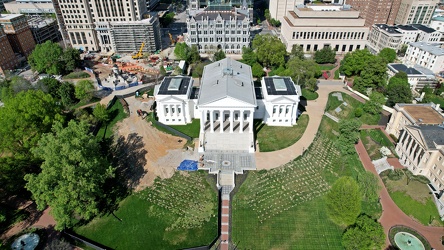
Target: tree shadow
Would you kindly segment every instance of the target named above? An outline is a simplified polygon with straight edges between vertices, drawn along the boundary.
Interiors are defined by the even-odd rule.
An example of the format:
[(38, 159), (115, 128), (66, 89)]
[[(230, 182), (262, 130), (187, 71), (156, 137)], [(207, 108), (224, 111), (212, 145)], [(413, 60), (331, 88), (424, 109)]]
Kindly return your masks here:
[(263, 120), (255, 119), (253, 123), (254, 129), (254, 137), (256, 141), (257, 137), (257, 136), (260, 131), (265, 125), (266, 124), (261, 121)]
[(298, 110), (302, 113), (304, 113), (306, 110), (307, 103), (307, 99), (303, 96), (301, 96), (300, 99), (298, 106)]

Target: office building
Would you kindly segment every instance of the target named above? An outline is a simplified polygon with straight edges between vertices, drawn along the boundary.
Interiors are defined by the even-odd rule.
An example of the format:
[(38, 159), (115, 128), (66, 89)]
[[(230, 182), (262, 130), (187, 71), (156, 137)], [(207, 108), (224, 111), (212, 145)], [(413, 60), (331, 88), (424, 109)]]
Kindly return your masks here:
[(14, 52), (26, 57), (30, 54), (35, 47), (35, 42), (28, 24), (27, 19), (24, 15), (18, 14), (0, 14), (0, 27), (1, 25), (5, 34), (6, 34), (10, 44)]
[(12, 70), (19, 63), (11, 46), (7, 36), (2, 27), (0, 25), (0, 73), (3, 74), (5, 70)]
[(29, 16), (28, 19), (28, 23), (30, 28), (36, 44), (41, 44), (47, 41), (58, 42), (61, 40), (61, 35), (59, 29), (59, 27), (56, 20), (51, 18), (45, 18), (38, 16)]
[(404, 64), (411, 65), (417, 64), (428, 69), (432, 71), (436, 74), (442, 71), (444, 67), (444, 49), (440, 47), (440, 44), (433, 44), (422, 42), (417, 42), (413, 43), (410, 43), (407, 49), (406, 54), (403, 60)]
[(439, 1), (437, 0), (402, 0), (395, 20), (395, 24), (399, 24), (403, 25), (408, 24), (421, 24), (428, 25), (430, 22), (436, 7)]
[(17, 0), (15, 1), (11, 1), (7, 3), (4, 4), (6, 10), (10, 12), (10, 13), (30, 15), (44, 15), (55, 14), (55, 10), (53, 4), (51, 0)]

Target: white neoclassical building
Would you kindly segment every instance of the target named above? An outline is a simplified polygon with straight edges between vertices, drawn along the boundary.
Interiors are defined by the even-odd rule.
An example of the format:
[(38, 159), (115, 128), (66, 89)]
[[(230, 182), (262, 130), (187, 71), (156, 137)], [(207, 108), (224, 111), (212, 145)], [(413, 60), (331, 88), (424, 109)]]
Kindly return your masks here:
[(301, 92), (300, 86), (295, 85), (290, 77), (266, 77), (262, 79), (260, 87), (255, 87), (250, 66), (231, 59), (227, 58), (205, 66), (200, 86), (194, 86), (193, 78), (181, 76), (166, 77), (161, 84), (155, 87), (156, 110), (159, 122), (170, 125), (177, 125), (191, 123), (193, 119), (200, 119), (200, 153), (209, 150), (222, 150), (243, 151), (253, 153), (255, 149), (254, 136), (254, 120), (260, 120), (270, 126), (295, 126), (299, 114), (298, 109)]

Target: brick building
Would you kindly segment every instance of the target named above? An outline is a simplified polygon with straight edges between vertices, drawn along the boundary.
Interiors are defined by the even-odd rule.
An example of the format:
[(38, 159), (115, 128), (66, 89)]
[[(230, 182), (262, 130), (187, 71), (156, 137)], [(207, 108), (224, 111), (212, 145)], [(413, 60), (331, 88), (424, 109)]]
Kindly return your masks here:
[(26, 57), (32, 52), (35, 47), (35, 41), (32, 34), (28, 24), (27, 19), (24, 15), (20, 14), (2, 14), (0, 17), (0, 25), (3, 29), (5, 34), (6, 34), (10, 44), (14, 52)]
[(10, 70), (14, 68), (18, 63), (17, 59), (13, 50), (5, 33), (1, 27), (0, 28), (0, 74), (4, 74), (4, 70)]

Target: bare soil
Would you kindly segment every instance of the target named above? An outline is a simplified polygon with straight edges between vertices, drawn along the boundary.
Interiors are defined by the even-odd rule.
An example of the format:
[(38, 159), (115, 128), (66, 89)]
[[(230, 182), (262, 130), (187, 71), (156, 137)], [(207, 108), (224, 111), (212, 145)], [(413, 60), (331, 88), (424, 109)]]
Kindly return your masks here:
[(193, 150), (189, 150), (183, 149), (186, 141), (182, 138), (167, 134), (158, 130), (147, 121), (138, 116), (136, 111), (139, 109), (148, 112), (153, 100), (151, 99), (139, 99), (134, 97), (125, 98), (129, 105), (130, 116), (117, 124), (118, 128), (116, 132), (118, 137), (128, 138), (128, 135), (135, 134), (141, 137), (146, 154), (143, 168), (144, 172), (139, 178), (138, 183), (134, 187), (137, 192), (153, 184), (156, 177), (165, 178), (171, 178), (182, 160), (187, 159), (193, 159), (197, 160), (198, 154)]

